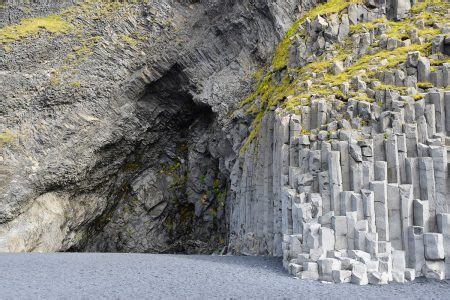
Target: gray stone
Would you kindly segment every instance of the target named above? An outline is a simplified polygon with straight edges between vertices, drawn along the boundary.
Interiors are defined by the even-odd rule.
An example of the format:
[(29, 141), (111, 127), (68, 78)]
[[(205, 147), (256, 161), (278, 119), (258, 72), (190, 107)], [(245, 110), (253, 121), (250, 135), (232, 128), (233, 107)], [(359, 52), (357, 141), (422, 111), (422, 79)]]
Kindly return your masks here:
[(418, 77), (418, 81), (421, 82), (427, 82), (431, 79), (429, 79), (430, 75), (430, 64), (429, 59), (424, 57), (420, 57), (418, 61), (417, 67)]
[(406, 268), (405, 271), (405, 280), (410, 281), (414, 281), (414, 280), (416, 276), (415, 274), (416, 274), (415, 270), (410, 268)]
[(332, 273), (332, 275), (334, 283), (347, 283), (351, 282), (351, 279), (352, 271), (346, 270), (333, 270)]
[(332, 217), (332, 229), (334, 230), (335, 236), (335, 248), (336, 250), (347, 249), (347, 220), (346, 216), (336, 216)]
[(424, 242), (423, 233), (423, 227), (413, 226), (408, 228), (408, 238), (409, 260), (408, 267), (415, 269), (417, 275), (420, 275), (424, 264), (425, 264)]
[(297, 273), (297, 277), (301, 279), (312, 280), (317, 280), (319, 279), (318, 264), (315, 262), (304, 262), (303, 265), (303, 270), (301, 273)]
[(320, 259), (317, 261), (319, 274), (319, 279), (323, 281), (326, 281), (333, 282), (333, 271), (337, 271), (341, 269), (341, 263), (338, 259), (330, 258), (322, 258), (324, 259)]
[(342, 190), (342, 177), (340, 161), (340, 153), (337, 151), (330, 151), (328, 160), (329, 170), (329, 178), (331, 207), (329, 208), (337, 215), (339, 215), (340, 211), (339, 203), (340, 199), (340, 193)]
[(357, 263), (353, 265), (352, 271), (351, 282), (358, 285), (364, 285), (368, 284), (367, 270), (365, 265), (361, 263)]
[(368, 272), (368, 283), (370, 284), (377, 285), (381, 285), (388, 284), (389, 277), (387, 273), (385, 272), (371, 271), (373, 272)]
[(393, 0), (392, 5), (393, 3), (394, 12), (394, 16), (396, 20), (400, 20), (406, 18), (408, 15), (408, 13), (411, 8), (411, 2), (408, 0)]
[(417, 226), (424, 228), (425, 232), (429, 231), (430, 226), (429, 207), (429, 201), (425, 200), (424, 201), (416, 199), (413, 201), (414, 219), (414, 225)]
[(441, 260), (445, 258), (443, 239), (443, 235), (439, 233), (424, 233), (425, 258), (428, 260)]
[(426, 261), (422, 269), (422, 275), (429, 279), (444, 280), (445, 278), (445, 268), (444, 261), (440, 260), (442, 261)]
[(370, 188), (374, 193), (374, 204), (376, 220), (375, 219), (376, 227), (377, 231), (379, 235), (379, 239), (382, 241), (389, 241), (389, 226), (388, 219), (387, 196), (387, 187), (385, 181), (374, 181), (370, 183)]
[(369, 232), (375, 232), (376, 230), (375, 206), (374, 197), (374, 192), (369, 190), (361, 190), (362, 199), (364, 216), (368, 221), (368, 228)]
[(334, 230), (329, 228), (323, 227), (322, 226), (319, 230), (319, 244), (322, 249), (327, 252), (335, 249), (335, 239)]

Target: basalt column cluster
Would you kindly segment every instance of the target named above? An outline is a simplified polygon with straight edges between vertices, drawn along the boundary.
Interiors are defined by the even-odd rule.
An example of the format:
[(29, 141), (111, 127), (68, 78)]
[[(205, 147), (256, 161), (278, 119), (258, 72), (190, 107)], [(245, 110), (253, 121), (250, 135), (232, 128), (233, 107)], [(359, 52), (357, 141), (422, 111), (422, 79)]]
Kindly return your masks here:
[[(409, 51), (427, 42), (419, 37), (401, 41), (378, 32), (367, 32), (367, 46), (362, 55), (353, 50), (354, 58), (331, 63), (323, 70), (306, 62), (306, 72), (313, 70), (311, 78), (298, 84), (293, 90), (299, 95), (288, 96), (282, 105), (267, 111), (256, 129), (259, 133), (235, 165), (232, 186), (238, 200), (233, 206), (231, 229), (231, 250), (251, 254), (282, 256), (284, 267), (297, 278), (341, 283), (350, 282), (360, 285), (410, 281), (419, 276), (441, 280), (450, 278), (450, 190), (448, 157), (450, 152), (450, 67), (446, 51), (447, 39), (440, 35), (430, 38), (430, 51)], [(317, 15), (305, 28), (329, 28), (330, 20)], [(295, 110), (289, 109), (290, 98), (305, 97), (305, 91), (313, 90), (308, 99), (295, 105)], [(376, 60), (385, 53), (398, 54), (405, 50), (405, 55), (399, 54), (400, 61), (392, 63), (390, 55), (379, 64)], [(302, 33), (302, 40), (308, 40), (308, 35), (318, 35), (318, 30)], [(326, 82), (327, 78), (337, 81), (344, 78), (337, 88)], [(319, 87), (332, 90), (331, 95), (320, 95)], [(430, 68), (430, 61), (441, 59), (443, 64)], [(357, 33), (349, 33), (354, 42)], [(368, 52), (374, 59), (364, 59)]]

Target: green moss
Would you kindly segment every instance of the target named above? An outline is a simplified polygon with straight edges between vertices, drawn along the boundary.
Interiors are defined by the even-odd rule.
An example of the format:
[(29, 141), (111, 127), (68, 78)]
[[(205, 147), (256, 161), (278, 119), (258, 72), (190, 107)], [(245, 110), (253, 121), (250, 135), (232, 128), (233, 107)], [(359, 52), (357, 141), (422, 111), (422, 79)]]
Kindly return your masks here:
[[(428, 55), (432, 43), (425, 43), (427, 44), (418, 45), (414, 44), (409, 46), (401, 47), (395, 49), (391, 51), (387, 50), (380, 51), (374, 54), (363, 56), (351, 66), (344, 71), (344, 72), (337, 75), (329, 75), (325, 76), (325, 81), (330, 83), (334, 86), (340, 86), (343, 82), (348, 81), (359, 72), (364, 70), (368, 70), (370, 66), (376, 67), (376, 71), (381, 71), (393, 68), (406, 60), (408, 52), (415, 51), (420, 51), (424, 55)], [(365, 76), (370, 77), (375, 76), (375, 71), (368, 71)], [(379, 62), (386, 59), (388, 63), (382, 67)]]
[(137, 40), (133, 38), (128, 35), (123, 35), (121, 36), (122, 40), (123, 41), (129, 45), (130, 46), (134, 47), (139, 43), (138, 40)]
[(253, 140), (257, 137), (260, 131), (261, 127), (261, 123), (264, 116), (264, 111), (260, 111), (257, 115), (255, 119), (252, 124), (253, 128), (251, 131), (244, 144), (240, 151), (240, 154), (244, 154), (248, 149)]
[(418, 93), (418, 94), (413, 95), (413, 99), (416, 101), (420, 100), (424, 98), (423, 94)]
[(433, 66), (441, 66), (445, 63), (450, 63), (450, 57), (446, 57), (444, 58), (438, 59), (430, 58), (430, 64)]
[(0, 133), (0, 147), (4, 146), (6, 144), (12, 143), (16, 138), (16, 136), (10, 132), (7, 131), (7, 132)]
[(59, 15), (49, 15), (51, 16), (26, 19), (22, 20), (19, 24), (15, 25), (8, 26), (0, 29), (0, 44), (11, 43), (26, 37), (36, 35), (41, 30), (43, 30), (53, 34), (63, 34), (68, 32), (72, 29), (72, 25), (65, 20)]
[(358, 101), (362, 101), (371, 103), (375, 100), (371, 98), (370, 98), (365, 94), (360, 94), (356, 95), (352, 98)]
[(70, 82), (70, 85), (75, 88), (80, 88), (81, 86), (81, 82), (79, 81), (74, 81)]
[(350, 28), (350, 32), (353, 33), (358, 33), (367, 32), (372, 30), (376, 28), (378, 24), (384, 23), (386, 19), (384, 18), (380, 19), (378, 19), (371, 21), (373, 22), (360, 23), (356, 25), (351, 25)]
[(406, 92), (407, 88), (407, 87), (391, 85), (381, 84), (374, 89), (376, 90), (386, 90), (397, 91), (401, 93), (402, 93)]
[(7, 45), (3, 45), (3, 48), (6, 53), (9, 53), (13, 51), (13, 48), (11, 46)]
[(311, 133), (311, 131), (310, 130), (302, 129), (301, 132), (302, 135), (310, 135)]
[(428, 89), (433, 87), (432, 83), (428, 82), (418, 82), (417, 86), (422, 89)]

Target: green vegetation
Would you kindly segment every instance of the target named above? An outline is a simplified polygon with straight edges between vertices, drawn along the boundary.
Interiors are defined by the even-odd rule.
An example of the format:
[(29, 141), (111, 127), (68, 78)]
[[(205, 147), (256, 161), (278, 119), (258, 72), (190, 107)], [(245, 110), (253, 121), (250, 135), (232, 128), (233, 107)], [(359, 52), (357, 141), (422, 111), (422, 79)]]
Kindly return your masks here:
[(0, 133), (0, 147), (4, 146), (6, 144), (12, 143), (16, 138), (16, 136), (10, 132), (9, 131), (5, 131), (7, 132)]
[(80, 88), (81, 86), (81, 82), (79, 81), (74, 81), (70, 82), (70, 85), (75, 88)]
[(123, 41), (128, 44), (128, 45), (133, 47), (137, 45), (138, 44), (138, 40), (137, 40), (133, 38), (128, 35), (123, 35), (121, 36), (122, 40)]
[(433, 85), (429, 82), (418, 82), (418, 84), (417, 84), (419, 88), (424, 89), (428, 89), (433, 87)]
[[(247, 150), (254, 139), (258, 136), (264, 115), (268, 110), (281, 106), (288, 111), (299, 114), (301, 113), (301, 107), (310, 105), (312, 99), (321, 98), (335, 98), (346, 101), (348, 97), (341, 92), (341, 85), (359, 75), (364, 81), (373, 81), (381, 72), (395, 68), (406, 60), (408, 52), (418, 51), (425, 56), (429, 56), (431, 48), (431, 39), (440, 32), (441, 26), (435, 26), (439, 23), (447, 23), (446, 14), (450, 8), (450, 4), (440, 0), (426, 0), (417, 4), (421, 9), (413, 8), (414, 15), (399, 22), (390, 21), (382, 18), (366, 23), (362, 23), (351, 27), (352, 33), (372, 30), (383, 24), (386, 29), (384, 33), (389, 37), (400, 40), (410, 39), (413, 31), (424, 40), (419, 44), (411, 44), (391, 50), (380, 49), (377, 42), (371, 45), (371, 53), (360, 57), (354, 57), (352, 39), (348, 38), (340, 44), (336, 43), (327, 52), (327, 56), (318, 57), (316, 61), (299, 68), (289, 68), (288, 63), (291, 44), (294, 38), (305, 38), (303, 26), (307, 19), (311, 20), (320, 15), (324, 16), (342, 12), (352, 3), (362, 3), (356, 0), (346, 1), (331, 0), (326, 3), (320, 5), (305, 14), (290, 28), (276, 50), (271, 64), (263, 76), (260, 71), (254, 76), (258, 79), (255, 91), (241, 102), (241, 107), (245, 108), (246, 112), (255, 116), (249, 136), (241, 149), (241, 154)], [(335, 61), (344, 61), (349, 56), (353, 57), (351, 65), (337, 75), (329, 73)], [(396, 90), (402, 94), (406, 93), (406, 88), (381, 84), (375, 89)], [(364, 94), (351, 94), (357, 100), (371, 102), (375, 101)], [(433, 66), (441, 65), (448, 60), (430, 61)], [(419, 83), (419, 87), (423, 88), (424, 84)], [(333, 57), (330, 58), (329, 54), (333, 52)], [(312, 84), (305, 85), (305, 81)], [(424, 28), (419, 24), (423, 22)]]
[(289, 48), (291, 44), (291, 38), (297, 33), (300, 26), (308, 19), (313, 19), (319, 15), (324, 16), (329, 15), (340, 12), (346, 8), (353, 3), (362, 3), (362, 0), (331, 0), (318, 6), (309, 11), (293, 24), (293, 26), (289, 29), (284, 38), (276, 49), (272, 63), (272, 70), (275, 71), (285, 68), (287, 64), (289, 53)]
[(22, 20), (19, 24), (15, 25), (7, 26), (1, 29), (0, 30), (0, 44), (4, 44), (14, 42), (23, 38), (30, 36), (35, 35), (41, 30), (43, 30), (53, 34), (63, 34), (68, 32), (72, 29), (72, 25), (68, 22), (58, 15), (49, 15), (51, 16), (26, 19)]

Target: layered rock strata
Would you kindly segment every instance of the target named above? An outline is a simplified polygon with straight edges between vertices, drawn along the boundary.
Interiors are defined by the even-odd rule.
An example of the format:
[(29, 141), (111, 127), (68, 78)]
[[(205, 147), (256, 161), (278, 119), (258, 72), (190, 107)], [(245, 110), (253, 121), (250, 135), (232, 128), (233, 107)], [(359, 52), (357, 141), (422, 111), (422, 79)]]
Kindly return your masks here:
[(274, 48), (300, 8), (310, 8), (316, 1), (228, 1), (100, 1), (94, 0), (38, 1), (3, 1), (0, 5), (0, 147), (0, 251), (87, 251), (142, 252), (198, 252), (209, 253), (220, 250), (226, 245), (227, 233), (226, 209), (229, 165), (235, 156), (232, 139), (242, 141), (247, 133), (245, 128), (235, 134), (227, 130), (230, 122), (227, 115), (248, 91), (250, 75), (270, 57)]

